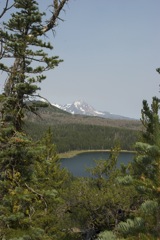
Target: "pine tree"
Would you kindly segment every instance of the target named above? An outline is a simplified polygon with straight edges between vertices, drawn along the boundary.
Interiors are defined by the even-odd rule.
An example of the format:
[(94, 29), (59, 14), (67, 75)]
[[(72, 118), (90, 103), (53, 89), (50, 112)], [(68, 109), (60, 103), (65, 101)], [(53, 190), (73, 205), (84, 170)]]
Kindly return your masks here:
[[(4, 92), (0, 96), (0, 110), (1, 114), (0, 139), (0, 173), (1, 171), (0, 181), (0, 239), (17, 239), (21, 240), (26, 239), (53, 239), (54, 237), (47, 228), (47, 219), (54, 218), (55, 203), (59, 197), (56, 188), (62, 184), (63, 180), (61, 172), (56, 163), (57, 157), (51, 146), (52, 161), (47, 161), (46, 156), (47, 146), (43, 143), (34, 143), (25, 133), (22, 129), (23, 120), (26, 110), (34, 112), (35, 108), (31, 101), (29, 105), (30, 98), (36, 95), (39, 88), (38, 84), (45, 79), (43, 72), (54, 68), (62, 61), (56, 56), (53, 57), (48, 55), (49, 50), (53, 49), (50, 43), (43, 42), (41, 36), (54, 27), (59, 15), (67, 0), (57, 1), (53, 1), (53, 14), (46, 26), (43, 26), (42, 21), (44, 14), (39, 11), (37, 0), (14, 0), (13, 6), (9, 6), (9, 1), (6, 0), (6, 4), (0, 16), (1, 19), (9, 9), (13, 10), (10, 18), (7, 22), (3, 23), (3, 28), (0, 29), (1, 58), (0, 69), (8, 75), (4, 88)], [(51, 173), (46, 181), (46, 173), (48, 167), (48, 173)], [(55, 176), (55, 183), (49, 178)], [(56, 225), (53, 225), (54, 231), (55, 234)], [(39, 168), (42, 172), (37, 172)], [(56, 174), (60, 176), (58, 180)], [(48, 185), (47, 189), (44, 183)]]
[(142, 118), (141, 120), (144, 127), (144, 132), (142, 133), (142, 137), (141, 142), (137, 142), (136, 145), (137, 154), (135, 159), (132, 165), (131, 175), (125, 177), (121, 179), (121, 183), (132, 185), (133, 184), (136, 188), (140, 195), (140, 201), (137, 207), (134, 212), (134, 217), (132, 214), (132, 219), (129, 219), (125, 222), (121, 222), (118, 227), (118, 231), (122, 233), (125, 237), (134, 236), (136, 237), (132, 239), (156, 239), (160, 237), (160, 122), (158, 113), (160, 100), (158, 98), (154, 97), (152, 102), (151, 109), (148, 105), (147, 101), (143, 101)]
[(68, 184), (70, 178), (68, 173), (65, 169), (61, 169), (59, 158), (56, 152), (56, 147), (53, 143), (53, 138), (52, 133), (50, 127), (37, 146), (39, 146), (39, 151), (40, 155), (38, 161), (36, 161), (34, 167), (35, 167), (34, 172), (34, 182), (28, 187), (31, 192), (36, 195), (40, 199), (35, 204), (35, 212), (33, 217), (33, 221), (35, 225), (40, 227), (45, 230), (44, 239), (47, 237), (53, 238), (60, 239), (65, 236), (66, 232), (62, 230), (62, 225), (63, 221), (62, 221), (65, 217), (65, 202), (63, 199), (62, 194)]
[(1, 112), (2, 112), (2, 121), (10, 120), (17, 131), (21, 130), (22, 126), (22, 122), (24, 115), (24, 110), (28, 109), (29, 110), (34, 111), (33, 106), (27, 104), (31, 97), (36, 95), (36, 93), (39, 88), (38, 83), (45, 79), (43, 72), (53, 69), (56, 66), (62, 61), (56, 56), (48, 56), (48, 53), (44, 52), (45, 49), (52, 50), (53, 48), (50, 43), (43, 42), (40, 36), (42, 29), (42, 18), (44, 14), (39, 12), (38, 5), (36, 1), (32, 0), (24, 1), (26, 0), (15, 0), (15, 6), (16, 12), (12, 13), (11, 17), (8, 22), (3, 24), (5, 28), (0, 32), (1, 36), (4, 40), (4, 54), (7, 58), (14, 59), (12, 66), (8, 66), (4, 63), (0, 63), (0, 69), (8, 74), (8, 77), (4, 89), (4, 94), (2, 99), (3, 105)]
[(7, 144), (5, 138), (3, 143), (5, 144), (1, 143), (1, 147), (0, 160), (1, 158), (0, 167), (1, 174), (0, 183), (0, 190), (1, 194), (0, 211), (1, 211), (0, 224), (1, 228), (0, 229), (1, 239), (11, 239), (15, 237), (24, 239), (29, 235), (36, 238), (41, 234), (42, 234), (42, 230), (36, 227), (32, 227), (32, 210), (34, 209), (33, 204), (36, 200), (37, 196), (31, 192), (28, 186), (33, 180), (34, 162), (37, 158), (35, 151), (35, 147), (31, 141), (23, 134), (18, 133), (13, 136), (7, 139)]
[[(160, 104), (159, 98), (154, 97), (150, 108), (146, 100), (143, 101), (142, 118), (143, 130), (142, 135), (140, 141), (136, 143), (136, 147), (137, 153), (135, 158), (133, 162), (129, 167), (127, 171), (120, 176), (117, 177), (116, 181), (122, 186), (132, 186), (133, 189), (137, 191), (136, 200), (129, 209), (128, 214), (123, 221), (119, 222), (117, 226), (111, 231), (105, 231), (100, 233), (98, 239), (113, 239), (144, 240), (154, 240), (160, 238), (160, 123), (159, 116), (158, 112), (160, 107), (159, 102)], [(127, 198), (129, 194), (129, 191), (125, 197)]]

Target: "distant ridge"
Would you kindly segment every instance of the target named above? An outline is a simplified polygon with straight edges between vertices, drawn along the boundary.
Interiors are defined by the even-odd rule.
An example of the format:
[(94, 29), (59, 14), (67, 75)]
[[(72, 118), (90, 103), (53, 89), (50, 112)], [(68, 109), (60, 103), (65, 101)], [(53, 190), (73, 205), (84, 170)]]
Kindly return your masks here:
[(57, 107), (69, 113), (73, 114), (84, 115), (91, 116), (95, 116), (104, 118), (113, 119), (120, 119), (133, 120), (133, 118), (131, 118), (119, 115), (113, 114), (108, 112), (98, 111), (96, 110), (90, 105), (84, 101), (82, 100), (77, 100), (70, 104), (60, 105), (56, 104), (52, 104), (52, 105)]
[[(108, 118), (98, 114), (94, 112), (94, 117), (92, 113), (92, 115), (85, 115), (83, 110), (83, 114), (74, 114), (66, 111), (62, 109), (59, 105), (55, 104), (55, 105), (50, 104), (46, 101), (41, 101), (44, 103), (48, 103), (43, 105), (41, 102), (36, 102), (35, 107), (37, 110), (36, 115), (28, 111), (24, 120), (26, 122), (35, 123), (39, 125), (49, 126), (53, 126), (74, 125), (81, 125), (86, 126), (84, 125), (90, 126), (88, 125), (94, 126), (105, 127), (124, 128), (122, 129), (140, 130), (142, 126), (140, 121), (136, 119), (126, 118)], [(115, 116), (113, 115), (111, 114), (111, 116)], [(79, 104), (78, 105), (80, 108)]]

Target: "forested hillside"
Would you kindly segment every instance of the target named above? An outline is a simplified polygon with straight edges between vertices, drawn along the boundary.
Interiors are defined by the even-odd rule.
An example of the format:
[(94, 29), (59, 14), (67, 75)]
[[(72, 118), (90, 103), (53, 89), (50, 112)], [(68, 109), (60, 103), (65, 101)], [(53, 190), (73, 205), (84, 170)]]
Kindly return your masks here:
[(122, 149), (129, 150), (134, 150), (134, 145), (139, 136), (139, 133), (142, 127), (140, 121), (136, 120), (118, 120), (104, 119), (99, 117), (95, 117), (76, 115), (72, 115), (57, 108), (53, 106), (49, 106), (44, 108), (39, 108), (38, 112), (39, 116), (36, 116), (30, 113), (25, 122), (24, 129), (36, 140), (40, 139), (50, 126), (53, 136), (53, 143), (55, 143), (57, 147), (57, 152), (64, 152), (72, 150), (107, 149), (112, 148), (115, 144), (119, 143)]
[[(107, 126), (125, 128), (129, 129), (138, 130), (142, 130), (142, 125), (140, 121), (139, 120), (135, 120), (107, 119), (99, 117), (86, 116), (82, 115), (73, 115), (56, 107), (46, 103), (38, 102), (35, 107), (36, 111), (36, 115), (32, 113), (28, 113), (25, 119), (31, 121), (29, 122), (34, 122), (50, 124), (54, 125), (63, 124), (84, 124), (88, 125)], [(41, 107), (38, 108), (38, 104), (41, 106)]]

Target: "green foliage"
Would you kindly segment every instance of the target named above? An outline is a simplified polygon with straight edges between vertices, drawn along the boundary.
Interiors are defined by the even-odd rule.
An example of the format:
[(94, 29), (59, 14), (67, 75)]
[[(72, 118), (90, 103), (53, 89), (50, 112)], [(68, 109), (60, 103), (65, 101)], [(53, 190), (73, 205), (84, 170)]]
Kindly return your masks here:
[[(11, 58), (14, 60), (13, 65), (11, 61), (5, 62), (0, 64), (0, 70), (5, 71), (8, 75), (4, 89), (4, 94), (5, 98), (1, 99), (3, 105), (1, 110), (2, 114), (2, 118), (5, 122), (9, 115), (10, 116), (10, 120), (16, 129), (17, 130), (21, 130), (22, 126), (22, 122), (24, 115), (24, 111), (27, 110), (31, 111), (32, 110), (31, 106), (29, 109), (26, 102), (30, 97), (35, 95), (38, 89), (40, 89), (38, 84), (46, 78), (42, 73), (46, 71), (50, 70), (57, 66), (62, 61), (56, 56), (48, 56), (48, 50), (52, 50), (53, 48), (50, 43), (43, 42), (41, 37), (42, 25), (42, 17), (45, 15), (39, 11), (38, 5), (37, 1), (31, 0), (27, 1), (23, 1), (15, 0), (14, 5), (15, 11), (11, 14), (11, 18), (6, 22), (3, 23), (3, 29), (0, 30), (1, 36), (3, 39), (3, 44), (4, 58)], [(47, 49), (47, 52), (43, 51)]]
[[(94, 168), (88, 169), (89, 173), (90, 171), (91, 173), (96, 180), (94, 181), (97, 181), (97, 185), (98, 183), (100, 184), (101, 180), (102, 182), (104, 178), (106, 183), (106, 177), (108, 182), (110, 181), (112, 182), (115, 177), (116, 177), (118, 172), (117, 167), (117, 163), (118, 157), (120, 150), (121, 149), (117, 146), (112, 149), (111, 150), (109, 158), (106, 160), (100, 160), (96, 161), (96, 166)], [(100, 188), (100, 185), (99, 186)]]
[(131, 185), (133, 183), (133, 179), (131, 175), (128, 175), (124, 176), (118, 176), (117, 179), (116, 179), (119, 184), (127, 185)]
[(151, 107), (152, 110), (146, 109), (146, 105), (144, 105), (144, 110), (146, 110), (142, 112), (146, 113), (146, 117), (143, 117), (143, 123), (146, 127), (146, 133), (143, 134), (144, 138), (144, 141), (136, 144), (138, 154), (133, 164), (133, 174), (137, 176), (137, 178), (140, 178), (139, 185), (141, 185), (149, 190), (150, 190), (148, 194), (152, 194), (152, 199), (156, 199), (159, 195), (160, 173), (159, 168), (160, 170), (160, 125), (159, 118), (157, 110), (159, 107), (159, 100), (153, 97), (153, 101)]
[(127, 236), (131, 235), (131, 236), (136, 234), (137, 236), (137, 232), (143, 232), (144, 228), (144, 220), (142, 218), (139, 217), (135, 218), (133, 220), (129, 219), (128, 218), (126, 222), (120, 222), (117, 227), (117, 230), (125, 236)]
[(70, 185), (65, 194), (65, 198), (67, 203), (68, 221), (71, 225), (76, 227), (83, 232), (84, 239), (95, 238), (99, 232), (103, 232), (105, 230), (111, 231), (116, 227), (119, 222), (129, 217), (129, 209), (135, 204), (136, 194), (134, 187), (122, 186), (116, 182), (116, 177), (122, 172), (119, 170), (116, 171), (116, 164), (119, 148), (114, 148), (109, 158), (104, 161), (97, 161), (97, 166), (91, 170), (93, 177), (88, 179), (84, 178), (77, 178), (72, 181)]
[(146, 130), (143, 134), (142, 136), (143, 136), (144, 141), (148, 143), (153, 144), (158, 141), (159, 141), (158, 132), (156, 131), (159, 131), (159, 119), (158, 115), (159, 105), (159, 99), (157, 97), (153, 97), (153, 100), (151, 105), (151, 109), (150, 109), (146, 100), (143, 101), (143, 108), (141, 112), (142, 114), (142, 120), (141, 118), (142, 123)]
[(32, 178), (34, 169), (34, 162), (37, 158), (32, 144), (30, 140), (23, 134), (15, 132), (15, 134), (11, 137), (5, 141), (1, 142), (2, 149), (1, 154), (0, 170), (1, 172), (0, 183), (1, 201), (0, 205), (1, 213), (0, 223), (1, 227), (1, 235), (9, 240), (11, 236), (23, 237), (29, 230), (31, 236), (36, 231), (35, 228), (31, 228), (32, 224), (31, 217), (34, 206), (33, 202), (35, 202), (37, 197), (33, 192), (29, 190), (27, 182), (32, 182)]
[[(60, 125), (58, 117), (56, 125), (52, 125), (40, 140), (41, 134), (48, 128), (47, 124), (31, 123), (28, 133), (32, 133), (32, 138), (37, 137), (36, 141), (32, 140), (22, 127), (23, 120), (26, 119), (26, 110), (36, 112), (39, 107), (49, 105), (34, 101), (30, 102), (30, 97), (35, 96), (39, 87), (39, 83), (45, 79), (43, 72), (54, 68), (62, 61), (56, 56), (49, 56), (48, 52), (53, 49), (52, 44), (43, 41), (42, 37), (47, 28), (51, 29), (55, 22), (50, 21), (44, 29), (42, 25), (42, 18), (46, 15), (38, 10), (38, 1), (30, 0), (14, 0), (13, 11), (9, 20), (3, 24), (3, 28), (0, 29), (2, 49), (2, 61), (0, 69), (8, 75), (4, 89), (4, 93), (0, 95), (1, 126), (0, 131), (0, 173), (0, 238), (6, 240), (25, 240), (29, 239), (40, 240), (44, 239), (48, 240), (55, 239), (59, 240), (78, 239), (124, 239), (160, 239), (160, 125), (158, 113), (159, 107), (159, 101), (155, 96), (150, 109), (147, 102), (143, 101), (142, 121), (145, 131), (143, 132), (141, 141), (136, 143), (137, 155), (132, 165), (120, 169), (116, 168), (119, 147), (113, 148), (108, 161), (99, 161), (94, 169), (90, 169), (93, 178), (73, 178), (66, 170), (61, 168), (57, 152), (82, 149), (110, 149), (119, 141), (122, 149), (133, 149), (132, 143), (138, 138), (134, 130), (115, 127), (107, 127), (88, 124), (68, 122)], [(53, 1), (54, 10), (56, 11), (63, 1)], [(3, 61), (5, 57), (13, 60)], [(89, 117), (86, 117), (87, 122)]]
[(160, 170), (160, 125), (158, 112), (159, 108), (159, 99), (154, 97), (152, 102), (151, 109), (149, 107), (146, 101), (143, 102), (142, 117), (142, 122), (145, 128), (145, 131), (142, 135), (142, 141), (136, 143), (137, 154), (133, 162), (131, 170), (131, 175), (128, 175), (123, 178), (121, 178), (119, 182), (127, 184), (133, 184), (137, 190), (140, 195), (141, 200), (134, 213), (135, 218), (129, 219), (125, 222), (120, 223), (118, 226), (118, 230), (122, 235), (127, 236), (138, 236), (143, 233), (144, 240), (146, 235), (151, 237), (147, 239), (154, 239), (159, 237), (160, 229), (159, 221), (160, 207)]
[[(50, 126), (53, 133), (53, 142), (56, 144), (58, 153), (66, 152), (72, 150), (77, 150), (100, 149), (104, 150), (113, 148), (114, 145), (119, 141), (121, 149), (134, 150), (133, 146), (137, 139), (138, 132), (134, 130), (124, 129), (113, 127), (101, 126), (97, 126), (92, 124), (88, 125), (82, 124), (64, 124), (50, 123)], [(48, 128), (49, 124), (41, 122), (39, 123), (30, 122), (26, 122), (24, 128), (35, 140), (39, 139), (42, 135)]]
[(2, 150), (0, 154), (1, 159), (0, 166), (1, 175), (0, 180), (0, 186), (1, 198), (0, 209), (1, 213), (0, 220), (0, 226), (1, 236), (7, 239), (17, 238), (28, 239), (51, 239), (55, 235), (57, 239), (61, 239), (65, 233), (62, 233), (61, 218), (64, 214), (64, 201), (61, 196), (69, 181), (69, 175), (65, 169), (61, 169), (56, 151), (55, 145), (52, 144), (52, 137), (51, 132), (50, 129), (39, 143), (34, 143), (23, 133), (17, 132), (5, 141), (1, 142)]
[[(145, 239), (159, 239), (160, 235), (160, 222), (159, 218), (160, 214), (160, 160), (160, 124), (158, 112), (159, 108), (159, 99), (154, 97), (152, 102), (151, 109), (149, 107), (147, 102), (143, 100), (142, 118), (141, 120), (144, 127), (144, 131), (142, 134), (141, 141), (136, 143), (136, 147), (137, 153), (133, 163), (131, 163), (127, 170), (123, 168), (121, 174), (118, 174), (116, 178), (116, 183), (127, 187), (130, 189), (131, 185), (137, 192), (134, 198), (135, 202), (130, 207), (128, 214), (125, 218), (116, 225), (112, 232), (107, 233), (111, 239), (121, 239), (122, 236), (126, 239)], [(102, 231), (102, 236), (105, 240), (105, 232)], [(129, 192), (128, 193), (124, 196), (128, 196)]]
[(156, 201), (150, 200), (146, 200), (140, 207), (140, 212), (141, 210), (143, 214), (148, 215), (155, 215), (157, 210), (158, 210), (158, 203)]
[[(51, 136), (49, 131), (41, 142), (34, 142), (22, 129), (22, 125), (26, 110), (35, 112), (37, 107), (34, 102), (29, 102), (31, 97), (33, 97), (39, 89), (39, 83), (46, 78), (42, 72), (52, 69), (62, 61), (55, 56), (49, 56), (47, 52), (53, 48), (50, 43), (42, 42), (42, 17), (45, 15), (39, 11), (37, 1), (31, 0), (26, 1), (22, 0), (15, 0), (11, 8), (7, 6), (9, 1), (6, 1), (4, 12), (13, 9), (10, 19), (2, 24), (0, 31), (1, 37), (0, 41), (2, 62), (0, 65), (0, 70), (4, 71), (7, 75), (4, 92), (0, 97), (0, 115), (1, 119), (0, 134), (0, 174), (0, 238), (1, 239), (9, 240), (14, 239), (24, 240), (29, 239), (42, 240), (61, 239), (64, 235), (60, 224), (64, 214), (62, 207), (64, 203), (61, 197), (61, 187), (67, 183), (68, 175), (65, 170), (60, 169), (55, 147), (51, 142)], [(55, 19), (58, 18), (59, 11)], [(9, 61), (5, 60), (9, 57)]]
[(117, 238), (117, 237), (113, 232), (109, 231), (105, 231), (103, 232), (98, 235), (98, 239), (96, 240), (116, 240)]

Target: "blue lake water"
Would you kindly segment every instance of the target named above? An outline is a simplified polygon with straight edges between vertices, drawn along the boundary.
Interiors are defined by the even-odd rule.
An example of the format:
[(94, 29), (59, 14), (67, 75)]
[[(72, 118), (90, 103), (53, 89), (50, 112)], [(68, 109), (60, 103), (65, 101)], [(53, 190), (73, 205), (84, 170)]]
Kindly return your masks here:
[[(89, 177), (90, 175), (90, 173), (85, 170), (88, 168), (90, 168), (95, 166), (96, 165), (95, 160), (107, 160), (109, 157), (110, 152), (88, 152), (84, 153), (81, 153), (75, 156), (74, 157), (61, 159), (61, 166), (66, 169), (74, 175), (72, 176), (81, 177)], [(126, 152), (122, 152), (119, 154), (117, 166), (118, 167), (122, 164), (120, 163), (127, 164), (132, 161), (134, 157), (134, 153)]]

